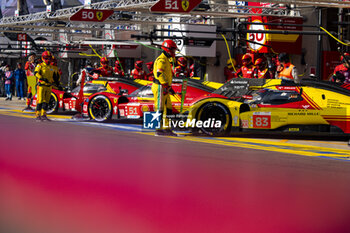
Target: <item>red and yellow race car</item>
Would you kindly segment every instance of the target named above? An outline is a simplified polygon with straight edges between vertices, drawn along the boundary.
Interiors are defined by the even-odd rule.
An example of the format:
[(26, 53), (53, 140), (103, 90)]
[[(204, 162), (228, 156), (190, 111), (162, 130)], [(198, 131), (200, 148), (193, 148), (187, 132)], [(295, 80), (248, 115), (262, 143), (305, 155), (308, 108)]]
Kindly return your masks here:
[[(203, 96), (196, 100), (194, 104), (188, 109), (186, 121), (190, 122), (214, 120), (216, 122), (221, 122), (215, 127), (193, 127), (194, 131), (198, 130), (208, 135), (226, 135), (233, 132), (237, 133), (244, 132), (259, 133), (273, 133), (302, 134), (304, 135), (317, 133), (317, 135), (350, 135), (350, 90), (344, 88), (333, 83), (312, 80), (310, 79), (303, 79), (300, 84), (278, 80), (263, 80), (264, 83), (254, 84), (248, 82), (262, 82), (257, 80), (251, 80), (233, 79), (211, 95)], [(254, 87), (254, 85), (261, 88), (245, 88), (249, 86)]]
[[(83, 89), (83, 97), (84, 99), (97, 92), (106, 92), (116, 94), (122, 92), (126, 93), (130, 93), (145, 85), (151, 83), (150, 81), (135, 79), (120, 77), (113, 77), (111, 78), (99, 78), (98, 80), (94, 80), (86, 82)], [(79, 104), (78, 98), (79, 97), (80, 85), (69, 92), (57, 89), (55, 86), (52, 90), (51, 96), (49, 104), (48, 114), (53, 113), (60, 111), (77, 111), (77, 104)], [(36, 108), (36, 96), (34, 96), (31, 106), (32, 108)]]
[[(151, 84), (149, 84), (140, 88), (129, 95), (104, 92), (95, 93), (84, 101), (83, 110), (83, 117), (89, 117), (97, 121), (104, 121), (112, 118), (117, 119), (123, 118), (134, 119), (142, 118), (144, 112), (154, 111), (154, 98), (151, 89)], [(187, 90), (183, 102), (183, 111), (185, 111), (197, 97), (213, 92), (215, 89), (208, 86), (217, 87), (223, 85), (209, 82), (203, 83), (202, 81), (189, 79), (187, 83)], [(182, 95), (181, 95), (183, 84), (183, 80), (174, 80), (172, 87), (176, 94), (171, 95), (171, 99), (173, 108), (173, 113), (179, 113), (181, 109)]]

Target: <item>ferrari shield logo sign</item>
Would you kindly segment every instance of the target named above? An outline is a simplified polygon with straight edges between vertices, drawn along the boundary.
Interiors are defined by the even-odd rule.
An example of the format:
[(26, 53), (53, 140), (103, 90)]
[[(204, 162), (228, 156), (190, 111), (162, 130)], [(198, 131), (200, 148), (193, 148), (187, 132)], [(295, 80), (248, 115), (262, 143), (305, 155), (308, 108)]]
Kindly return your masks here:
[(187, 11), (187, 10), (189, 6), (189, 0), (182, 0), (181, 5), (182, 5), (182, 9), (185, 11)]
[(103, 17), (103, 12), (99, 11), (98, 11), (96, 12), (96, 16), (99, 22)]

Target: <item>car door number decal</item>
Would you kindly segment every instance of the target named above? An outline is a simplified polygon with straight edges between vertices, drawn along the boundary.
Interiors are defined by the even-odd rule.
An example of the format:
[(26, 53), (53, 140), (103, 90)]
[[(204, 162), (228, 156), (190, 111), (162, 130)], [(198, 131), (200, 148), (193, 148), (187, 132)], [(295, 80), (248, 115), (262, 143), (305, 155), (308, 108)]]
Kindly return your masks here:
[(138, 106), (128, 106), (127, 111), (127, 115), (132, 116), (139, 115), (139, 110)]
[(253, 115), (253, 128), (271, 128), (271, 116), (269, 115)]

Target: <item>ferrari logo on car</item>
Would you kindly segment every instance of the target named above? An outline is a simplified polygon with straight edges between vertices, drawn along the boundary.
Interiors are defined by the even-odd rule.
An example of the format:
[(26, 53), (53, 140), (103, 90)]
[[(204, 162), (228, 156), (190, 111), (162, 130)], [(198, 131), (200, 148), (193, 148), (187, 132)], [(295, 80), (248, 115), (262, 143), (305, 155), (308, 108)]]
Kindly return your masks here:
[(101, 11), (97, 11), (96, 14), (97, 19), (100, 21), (103, 17), (103, 12)]
[(189, 0), (182, 0), (181, 4), (184, 11), (188, 11), (187, 10), (189, 7)]

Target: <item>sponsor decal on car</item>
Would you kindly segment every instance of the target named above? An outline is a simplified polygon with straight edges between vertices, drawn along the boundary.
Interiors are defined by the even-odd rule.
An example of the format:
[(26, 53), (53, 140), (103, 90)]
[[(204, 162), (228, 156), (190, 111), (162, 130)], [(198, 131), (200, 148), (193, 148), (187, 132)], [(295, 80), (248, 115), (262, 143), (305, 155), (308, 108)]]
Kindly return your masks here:
[(241, 120), (241, 127), (244, 128), (249, 128), (249, 121), (247, 120)]
[(120, 116), (125, 116), (125, 112), (124, 109), (119, 109)]

